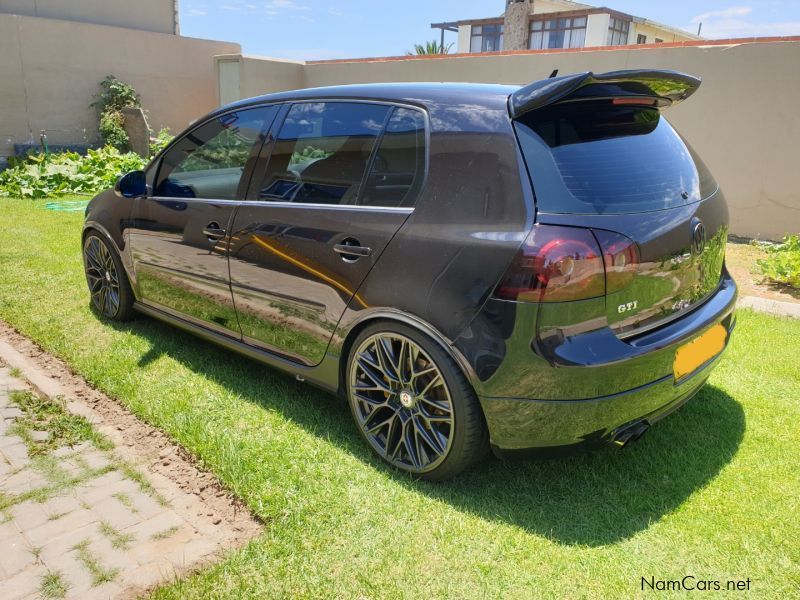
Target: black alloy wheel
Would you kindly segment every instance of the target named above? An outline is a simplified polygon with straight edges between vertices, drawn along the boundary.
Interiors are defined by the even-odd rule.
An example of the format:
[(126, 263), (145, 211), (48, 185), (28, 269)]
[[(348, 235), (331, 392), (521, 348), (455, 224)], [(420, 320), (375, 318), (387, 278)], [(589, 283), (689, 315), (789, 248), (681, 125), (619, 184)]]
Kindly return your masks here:
[(362, 433), (377, 454), (393, 466), (428, 479), (441, 479), (452, 476), (482, 455), (486, 444), (485, 425), (474, 394), (458, 368), (442, 351), (431, 344), (423, 344), (422, 335), (408, 335), (399, 331), (385, 330), (374, 332), (365, 331), (355, 342), (350, 359), (348, 373), (348, 396), (353, 415)]
[(91, 233), (84, 239), (83, 254), (86, 279), (90, 291), (92, 306), (106, 318), (123, 321), (132, 318), (132, 293), (125, 273), (122, 268), (118, 258), (109, 247), (107, 243), (96, 234)]

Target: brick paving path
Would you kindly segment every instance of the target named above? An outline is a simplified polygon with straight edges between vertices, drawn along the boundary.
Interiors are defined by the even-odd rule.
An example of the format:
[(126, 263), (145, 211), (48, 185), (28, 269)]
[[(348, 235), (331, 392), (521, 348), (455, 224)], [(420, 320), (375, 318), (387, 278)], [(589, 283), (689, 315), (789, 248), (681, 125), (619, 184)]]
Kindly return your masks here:
[(16, 423), (24, 414), (12, 401), (12, 391), (25, 388), (25, 383), (11, 376), (8, 369), (0, 367), (0, 597), (4, 600), (41, 597), (108, 598), (129, 594), (130, 590), (142, 590), (169, 578), (198, 560), (210, 558), (219, 549), (214, 537), (193, 515), (177, 509), (177, 503), (150, 485), (146, 477), (122, 463), (113, 450), (102, 450), (87, 442), (71, 447), (60, 447), (46, 453), (29, 456), (28, 444), (46, 440), (48, 432), (20, 432)]

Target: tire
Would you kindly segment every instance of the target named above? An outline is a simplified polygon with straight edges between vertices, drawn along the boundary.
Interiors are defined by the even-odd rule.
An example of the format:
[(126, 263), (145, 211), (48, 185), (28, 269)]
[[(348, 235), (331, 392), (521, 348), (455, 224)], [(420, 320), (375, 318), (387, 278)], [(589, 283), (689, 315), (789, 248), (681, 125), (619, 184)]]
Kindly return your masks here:
[(83, 259), (86, 278), (90, 293), (90, 300), (94, 309), (104, 317), (111, 320), (122, 322), (132, 320), (136, 315), (133, 308), (134, 296), (126, 272), (123, 267), (120, 258), (113, 247), (97, 231), (91, 230), (85, 236), (83, 246)]
[(488, 450), (488, 433), (483, 413), (475, 393), (459, 366), (440, 345), (411, 327), (398, 323), (380, 322), (368, 326), (357, 336), (351, 347), (345, 372), (347, 400), (359, 431), (379, 457), (395, 467), (426, 480), (439, 481), (454, 477), (485, 456)]

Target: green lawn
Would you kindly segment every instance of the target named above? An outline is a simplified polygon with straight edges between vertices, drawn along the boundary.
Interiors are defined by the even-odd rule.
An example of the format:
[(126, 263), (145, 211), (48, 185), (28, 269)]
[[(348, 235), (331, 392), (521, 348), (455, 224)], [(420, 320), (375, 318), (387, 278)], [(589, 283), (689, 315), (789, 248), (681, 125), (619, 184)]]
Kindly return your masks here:
[(214, 471), (266, 523), (263, 535), (216, 566), (157, 591), (157, 598), (331, 596), (351, 598), (408, 597), (600, 597), (643, 596), (641, 578), (674, 579), (688, 575), (712, 580), (748, 579), (757, 596), (796, 596), (800, 580), (800, 483), (797, 476), (800, 441), (800, 322), (742, 311), (728, 354), (699, 396), (629, 449), (568, 460), (544, 462), (501, 462), (491, 458), (452, 483), (420, 483), (380, 465), (357, 435), (344, 403), (264, 367), (147, 318), (122, 326), (100, 321), (89, 309), (79, 252), (80, 213), (47, 212), (41, 202), (0, 199), (0, 218), (5, 227), (0, 244), (0, 317), (68, 362), (89, 381), (165, 431)]

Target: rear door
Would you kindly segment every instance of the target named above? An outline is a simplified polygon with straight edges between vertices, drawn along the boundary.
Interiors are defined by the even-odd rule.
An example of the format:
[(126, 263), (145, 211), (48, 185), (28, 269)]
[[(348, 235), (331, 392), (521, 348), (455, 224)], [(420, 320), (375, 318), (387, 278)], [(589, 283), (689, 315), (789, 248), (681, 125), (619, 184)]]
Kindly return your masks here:
[(351, 299), (366, 308), (356, 291), (393, 236), (411, 213), (425, 173), (425, 115), (413, 108), (366, 102), (325, 101), (296, 103), (284, 108), (285, 116), (263, 152), (270, 157), (262, 173), (254, 174), (248, 201), (237, 211), (232, 228), (230, 251), (231, 285), (244, 341), (308, 365), (320, 363), (338, 322)]
[(263, 143), (264, 135), (277, 112), (277, 107), (259, 107), (231, 112), (212, 118), (188, 132), (165, 152), (157, 168), (152, 196), (135, 201), (133, 225), (129, 230), (133, 262), (140, 301), (192, 322), (236, 338), (241, 338), (230, 289), (227, 258), (228, 232), (236, 206), (244, 197), (254, 163)]

